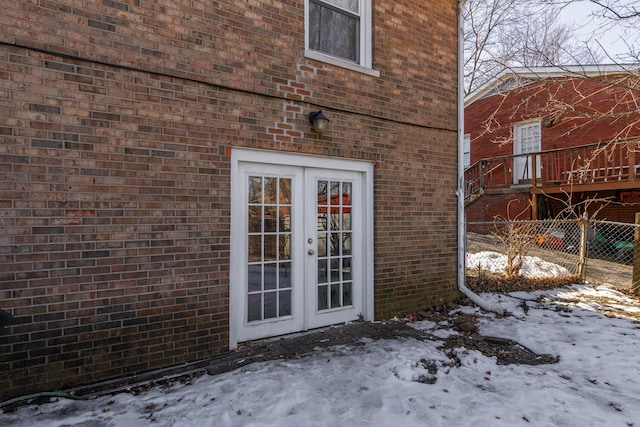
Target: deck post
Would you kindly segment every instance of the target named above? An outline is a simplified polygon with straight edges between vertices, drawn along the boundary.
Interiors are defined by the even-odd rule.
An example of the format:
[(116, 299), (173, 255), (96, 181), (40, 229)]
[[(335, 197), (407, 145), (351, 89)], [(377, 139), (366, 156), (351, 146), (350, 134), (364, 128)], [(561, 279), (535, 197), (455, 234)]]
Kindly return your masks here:
[[(635, 150), (627, 145), (627, 146), (628, 168), (629, 180), (635, 180), (637, 179), (636, 168)], [(637, 224), (637, 219), (636, 222)]]
[(531, 219), (535, 221), (538, 220), (538, 201), (537, 194), (532, 192), (531, 197)]
[(532, 154), (531, 157), (532, 157), (531, 162), (532, 167), (531, 176), (531, 185), (534, 187), (538, 186), (537, 185), (537, 173), (538, 169), (537, 164), (537, 154)]

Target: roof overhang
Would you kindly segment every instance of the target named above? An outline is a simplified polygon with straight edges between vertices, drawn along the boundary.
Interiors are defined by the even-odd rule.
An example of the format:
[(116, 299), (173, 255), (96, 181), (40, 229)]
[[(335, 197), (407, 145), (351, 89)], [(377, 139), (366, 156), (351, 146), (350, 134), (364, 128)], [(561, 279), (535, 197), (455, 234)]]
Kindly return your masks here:
[(625, 73), (639, 73), (638, 64), (594, 64), (592, 65), (552, 66), (546, 67), (514, 67), (506, 69), (496, 76), (465, 97), (464, 102), (465, 107), (484, 97), (500, 84), (505, 82), (512, 78), (518, 78), (526, 80), (539, 80), (563, 77), (591, 77), (611, 75)]

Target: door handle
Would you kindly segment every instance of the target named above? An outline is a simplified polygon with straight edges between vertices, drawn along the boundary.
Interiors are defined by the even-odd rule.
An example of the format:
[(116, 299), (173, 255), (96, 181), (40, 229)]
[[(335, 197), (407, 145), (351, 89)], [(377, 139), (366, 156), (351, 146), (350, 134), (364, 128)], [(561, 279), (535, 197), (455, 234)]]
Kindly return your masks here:
[(316, 252), (312, 249), (308, 249), (308, 254), (310, 255), (314, 255), (315, 253)]

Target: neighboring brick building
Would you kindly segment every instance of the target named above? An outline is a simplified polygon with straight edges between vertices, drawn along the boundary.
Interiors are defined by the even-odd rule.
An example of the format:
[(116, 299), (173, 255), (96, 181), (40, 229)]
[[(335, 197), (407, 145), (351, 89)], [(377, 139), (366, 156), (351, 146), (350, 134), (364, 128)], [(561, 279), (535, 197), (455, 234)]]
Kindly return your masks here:
[[(357, 319), (384, 319), (456, 298), (457, 36), (457, 1), (421, 2), (317, 0), (221, 1), (109, 0), (82, 2), (72, 0), (0, 1), (0, 307), (15, 317), (15, 324), (0, 330), (0, 398), (110, 379), (214, 356), (243, 341)], [(308, 114), (320, 110), (331, 120), (324, 136), (313, 131)]]
[[(565, 205), (552, 200), (560, 195), (563, 200), (569, 193), (573, 203), (596, 197), (611, 201), (599, 214), (599, 218), (633, 223), (638, 206), (628, 201), (640, 198), (633, 193), (640, 190), (640, 176), (637, 172), (640, 157), (634, 154), (640, 147), (640, 112), (637, 107), (640, 84), (636, 75), (621, 66), (601, 65), (599, 66), (545, 67), (509, 70), (485, 85), (465, 99), (465, 136), (467, 167), (472, 166), (466, 177), (477, 180), (480, 175), (474, 172), (482, 161), (484, 187), (482, 196), (471, 202), (466, 209), (467, 219), (473, 221), (489, 221), (496, 217), (515, 219), (543, 218), (556, 215)], [(602, 206), (594, 202), (589, 208), (594, 211)], [(518, 200), (512, 203), (508, 213), (505, 205), (512, 200)], [(531, 187), (534, 177), (537, 185)]]

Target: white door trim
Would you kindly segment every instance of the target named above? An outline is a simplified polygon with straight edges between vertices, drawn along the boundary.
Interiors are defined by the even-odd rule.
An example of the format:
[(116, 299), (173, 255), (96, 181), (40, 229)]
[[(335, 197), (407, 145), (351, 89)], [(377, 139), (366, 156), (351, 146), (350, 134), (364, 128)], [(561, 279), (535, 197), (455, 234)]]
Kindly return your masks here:
[(231, 151), (231, 208), (230, 229), (229, 328), (229, 349), (237, 348), (238, 340), (238, 323), (234, 315), (236, 311), (242, 309), (237, 302), (244, 298), (242, 286), (233, 286), (243, 277), (238, 277), (237, 254), (243, 253), (244, 246), (241, 240), (233, 237), (242, 235), (244, 217), (242, 216), (244, 199), (234, 196), (239, 191), (237, 187), (243, 182), (239, 165), (244, 162), (317, 168), (361, 172), (363, 176), (364, 195), (363, 199), (364, 217), (363, 227), (364, 239), (363, 247), (364, 251), (362, 284), (363, 288), (363, 318), (370, 321), (374, 319), (374, 304), (373, 297), (374, 293), (373, 202), (373, 176), (375, 163), (371, 162), (356, 160), (262, 150), (239, 148), (234, 147)]

